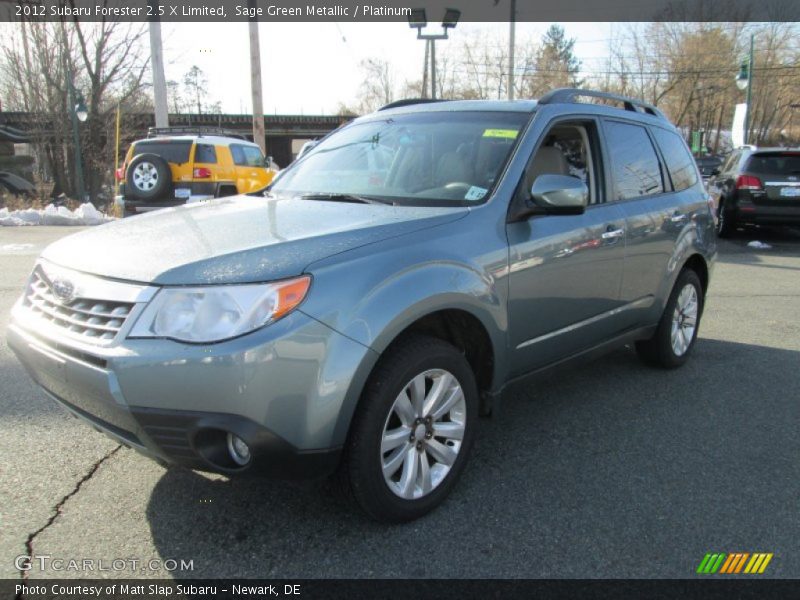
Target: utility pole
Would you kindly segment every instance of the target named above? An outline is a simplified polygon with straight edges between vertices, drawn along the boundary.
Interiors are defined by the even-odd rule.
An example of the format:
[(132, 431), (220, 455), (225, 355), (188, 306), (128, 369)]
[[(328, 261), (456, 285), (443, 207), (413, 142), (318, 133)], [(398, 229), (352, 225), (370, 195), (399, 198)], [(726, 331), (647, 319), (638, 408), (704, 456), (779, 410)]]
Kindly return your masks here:
[(754, 34), (752, 34), (750, 38), (749, 64), (748, 69), (748, 80), (746, 102), (746, 108), (744, 122), (744, 144), (750, 144), (750, 131), (751, 111), (752, 91), (754, 75)]
[[(266, 147), (263, 102), (262, 77), (261, 71), (260, 48), (260, 42), (258, 26), (258, 19), (252, 18), (249, 22), (250, 60), (251, 66), (251, 86), (253, 117), (253, 133), (254, 141), (261, 149), (263, 154), (266, 155)], [(251, 8), (255, 6), (255, 0), (249, 0), (248, 4)]]
[(508, 83), (508, 101), (514, 101), (514, 80), (515, 58), (515, 32), (516, 10), (516, 0), (510, 0), (509, 45), (509, 60)]
[(152, 16), (149, 20), (149, 29), (151, 53), (151, 65), (153, 78), (155, 117), (155, 127), (169, 127), (168, 114), (167, 91), (164, 70), (161, 28), (158, 3), (153, 0), (148, 0)]
[(428, 74), (429, 57), (430, 41), (426, 40), (424, 59), (424, 64), (422, 84), (422, 98), (427, 98)]
[(436, 81), (436, 58), (435, 43), (435, 39), (430, 39), (429, 41), (431, 48), (431, 99), (435, 100), (437, 98)]

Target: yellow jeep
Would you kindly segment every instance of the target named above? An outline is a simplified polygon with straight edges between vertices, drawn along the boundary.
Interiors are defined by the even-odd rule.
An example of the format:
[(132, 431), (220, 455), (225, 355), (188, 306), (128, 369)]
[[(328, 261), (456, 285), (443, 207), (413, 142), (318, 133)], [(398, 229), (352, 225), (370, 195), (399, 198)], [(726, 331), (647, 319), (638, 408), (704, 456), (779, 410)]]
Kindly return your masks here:
[(262, 189), (271, 182), (277, 171), (270, 157), (265, 158), (258, 145), (224, 130), (213, 128), (172, 127), (168, 128), (151, 128), (147, 138), (133, 143), (128, 150), (123, 165), (115, 174), (120, 182), (120, 194), (116, 201), (123, 206), (125, 216), (191, 202), (252, 192)]

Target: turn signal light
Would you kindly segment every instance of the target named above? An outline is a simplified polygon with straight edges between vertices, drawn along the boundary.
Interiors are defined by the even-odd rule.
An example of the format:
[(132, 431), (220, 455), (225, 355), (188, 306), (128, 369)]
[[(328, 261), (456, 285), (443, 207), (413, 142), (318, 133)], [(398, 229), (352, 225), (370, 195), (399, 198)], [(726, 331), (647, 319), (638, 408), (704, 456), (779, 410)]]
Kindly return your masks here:
[(739, 175), (736, 180), (736, 184), (735, 185), (736, 189), (745, 190), (761, 190), (763, 186), (761, 180), (757, 177), (749, 175)]
[(211, 170), (209, 168), (201, 167), (193, 169), (193, 177), (197, 179), (210, 178), (212, 174)]

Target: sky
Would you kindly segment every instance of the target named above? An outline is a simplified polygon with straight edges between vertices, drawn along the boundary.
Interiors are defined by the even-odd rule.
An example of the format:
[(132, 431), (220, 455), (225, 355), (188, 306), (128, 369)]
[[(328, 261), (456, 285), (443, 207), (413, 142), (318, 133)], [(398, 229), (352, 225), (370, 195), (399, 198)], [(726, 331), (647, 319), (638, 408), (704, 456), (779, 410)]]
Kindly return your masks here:
[[(359, 64), (363, 59), (378, 58), (391, 62), (399, 81), (421, 79), (425, 43), (416, 39), (416, 32), (404, 22), (384, 23), (260, 23), (260, 35), (263, 81), (264, 109), (267, 114), (335, 114), (341, 101), (352, 105), (363, 79)], [(221, 101), (225, 113), (250, 113), (250, 90), (248, 25), (244, 23), (217, 23), (187, 24), (163, 23), (162, 28), (166, 80), (180, 81), (193, 64), (200, 67), (208, 78), (209, 102)], [(575, 52), (587, 71), (609, 52), (608, 41), (612, 28), (621, 25), (605, 23), (565, 23), (566, 36), (576, 38)], [(477, 30), (485, 31), (495, 36), (499, 43), (508, 44), (508, 23), (460, 23), (451, 33), (451, 41), (436, 42), (440, 52), (443, 44), (458, 43), (459, 38)], [(529, 38), (539, 40), (551, 23), (517, 23), (516, 36), (518, 41)], [(430, 24), (426, 32), (438, 33), (438, 28)]]

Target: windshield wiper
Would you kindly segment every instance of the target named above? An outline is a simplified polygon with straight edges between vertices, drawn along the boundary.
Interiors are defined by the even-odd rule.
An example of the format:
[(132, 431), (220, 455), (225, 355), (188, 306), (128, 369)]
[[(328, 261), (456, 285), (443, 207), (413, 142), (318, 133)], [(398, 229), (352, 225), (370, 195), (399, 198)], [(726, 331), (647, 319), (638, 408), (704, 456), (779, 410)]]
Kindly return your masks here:
[(393, 204), (393, 202), (369, 196), (339, 193), (308, 193), (300, 195), (300, 198), (304, 200), (316, 200), (351, 203), (376, 204)]

